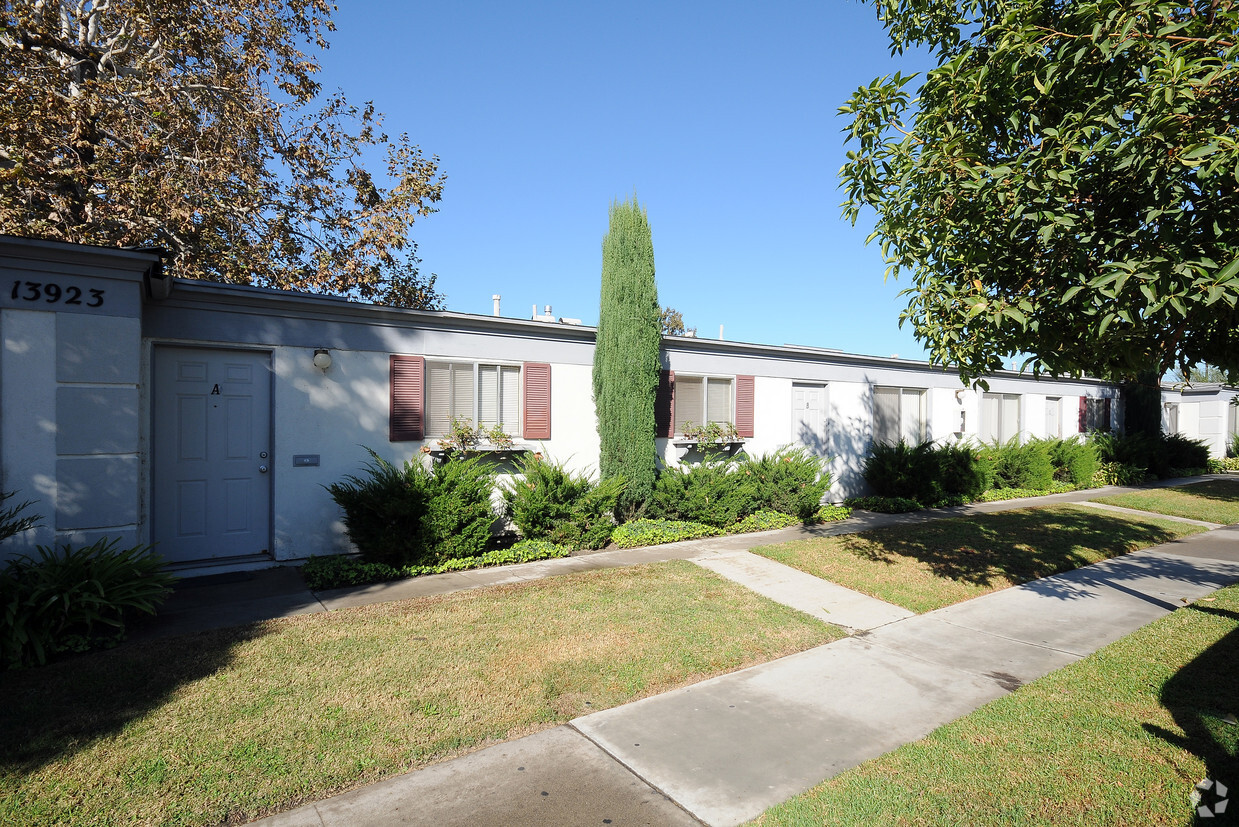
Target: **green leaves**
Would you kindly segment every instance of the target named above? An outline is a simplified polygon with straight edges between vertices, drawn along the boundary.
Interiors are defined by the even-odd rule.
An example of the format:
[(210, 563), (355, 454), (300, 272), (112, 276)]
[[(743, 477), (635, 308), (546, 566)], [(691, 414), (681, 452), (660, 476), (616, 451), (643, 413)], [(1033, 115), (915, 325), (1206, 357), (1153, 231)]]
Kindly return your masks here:
[(879, 242), (890, 274), (912, 273), (903, 320), (909, 321), (935, 361), (959, 365), (966, 379), (979, 378), (1017, 352), (1033, 353), (1033, 371), (1122, 377), (1149, 366), (1201, 361), (1239, 368), (1239, 145), (1236, 109), (1225, 104), (1239, 87), (1239, 8), (1229, 3), (1199, 15), (1149, 0), (1100, 0), (1079, 4), (933, 2), (929, 0), (878, 0), (879, 17), (899, 44), (930, 43), (940, 48), (941, 66), (927, 74), (918, 88), (883, 77), (856, 91), (845, 110), (851, 152), (840, 173), (845, 215), (855, 220), (863, 206), (878, 212), (871, 239)]

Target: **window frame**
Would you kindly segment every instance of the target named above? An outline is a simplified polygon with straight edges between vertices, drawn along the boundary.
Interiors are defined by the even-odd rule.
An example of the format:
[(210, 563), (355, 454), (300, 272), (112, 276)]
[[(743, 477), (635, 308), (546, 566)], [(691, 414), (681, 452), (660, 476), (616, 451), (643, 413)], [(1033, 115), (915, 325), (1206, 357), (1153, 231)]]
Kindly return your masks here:
[[(918, 396), (918, 435), (915, 445), (925, 441), (929, 438), (929, 389), (925, 387), (886, 385), (873, 384), (871, 388), (871, 397), (873, 401), (872, 430), (872, 442), (877, 443), (895, 444), (901, 439), (907, 442), (908, 432), (907, 424), (904, 420), (904, 406), (903, 401), (905, 394)], [(880, 423), (877, 399), (880, 390), (899, 392), (899, 420), (897, 424), (897, 433), (894, 440), (886, 440), (879, 432)]]
[[(994, 433), (993, 439), (1000, 444), (1004, 444), (1013, 438), (1017, 438), (1021, 435), (1022, 417), (1022, 394), (983, 392), (981, 399), (980, 436), (982, 442), (988, 445), (991, 440), (986, 438), (990, 431)], [(997, 400), (997, 423), (989, 422), (986, 413), (986, 400)], [(1009, 401), (1015, 401), (1015, 421), (1013, 430), (1007, 427), (1006, 417), (1007, 405)]]
[[(425, 376), (423, 384), (424, 439), (439, 439), (449, 434), (452, 420), (463, 418), (455, 409), (455, 384), (457, 374), (453, 371), (449, 389), (449, 413), (441, 431), (436, 429), (436, 423), (432, 414), (432, 389), (431, 372), (433, 368), (446, 365), (454, 368), (468, 365), (471, 369), (471, 380), (472, 410), (467, 419), (474, 428), (482, 428), (481, 417), (482, 395), (482, 368), (496, 368), (497, 391), (499, 395), (497, 405), (499, 416), (498, 422), (506, 433), (514, 436), (522, 433), (524, 414), (523, 408), (524, 400), (525, 363), (505, 360), (480, 360), (462, 359), (443, 356), (426, 356), (424, 366)], [(516, 389), (516, 399), (512, 406), (516, 421), (509, 423), (503, 420), (502, 375), (504, 369), (515, 369), (517, 374)]]
[[(678, 437), (683, 435), (682, 425), (690, 422), (700, 426), (713, 422), (729, 425), (736, 428), (737, 404), (737, 375), (694, 373), (690, 374), (676, 372), (674, 380), (675, 384), (675, 399), (672, 423), (672, 435)], [(716, 381), (725, 381), (728, 386), (728, 415), (726, 419), (709, 419), (709, 384), (711, 380)], [(700, 416), (682, 416), (682, 408), (684, 401), (681, 391), (681, 383), (685, 380), (701, 380), (701, 403)]]

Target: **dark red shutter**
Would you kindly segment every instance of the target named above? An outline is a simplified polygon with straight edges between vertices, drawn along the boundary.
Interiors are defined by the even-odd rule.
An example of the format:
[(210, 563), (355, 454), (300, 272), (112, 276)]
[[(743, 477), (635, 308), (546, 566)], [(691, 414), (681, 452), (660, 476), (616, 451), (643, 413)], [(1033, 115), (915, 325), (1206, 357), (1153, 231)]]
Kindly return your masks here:
[(656, 437), (673, 437), (674, 421), (674, 371), (662, 370), (659, 377), (659, 382), (655, 402), (655, 415)]
[(422, 440), (424, 432), (424, 358), (420, 356), (391, 355), (390, 360), (390, 395), (389, 440), (393, 442)]
[(755, 382), (754, 376), (736, 376), (736, 400), (735, 425), (738, 436), (742, 438), (750, 438), (754, 436), (754, 416)]
[(523, 399), (523, 439), (551, 439), (551, 365), (544, 363), (525, 363), (523, 367), (524, 386)]
[(1081, 433), (1086, 433), (1088, 429), (1087, 426), (1087, 397), (1081, 396), (1079, 399), (1079, 408), (1078, 431)]
[(1101, 426), (1101, 430), (1109, 431), (1111, 428), (1111, 398), (1105, 398), (1103, 406), (1103, 416), (1104, 420)]

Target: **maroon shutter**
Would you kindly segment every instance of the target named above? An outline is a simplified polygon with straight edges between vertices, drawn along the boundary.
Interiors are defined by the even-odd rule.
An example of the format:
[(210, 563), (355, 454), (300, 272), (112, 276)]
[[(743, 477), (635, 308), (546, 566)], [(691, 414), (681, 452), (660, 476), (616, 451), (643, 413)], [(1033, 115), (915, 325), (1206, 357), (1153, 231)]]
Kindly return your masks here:
[(1079, 399), (1079, 408), (1078, 431), (1081, 433), (1086, 433), (1088, 429), (1087, 426), (1087, 397), (1081, 396)]
[(661, 370), (655, 401), (655, 417), (656, 437), (674, 437), (674, 372), (669, 370)]
[(1111, 398), (1105, 398), (1103, 406), (1103, 415), (1104, 421), (1102, 425), (1101, 430), (1109, 431), (1112, 427), (1111, 412)]
[(551, 365), (544, 363), (525, 363), (523, 367), (524, 386), (523, 399), (523, 439), (551, 439)]
[(736, 376), (736, 402), (735, 425), (738, 436), (742, 438), (750, 438), (754, 436), (754, 418), (755, 378), (751, 376)]
[(424, 358), (420, 356), (391, 355), (390, 360), (390, 393), (389, 438), (391, 442), (423, 440), (424, 428), (423, 406), (424, 402)]

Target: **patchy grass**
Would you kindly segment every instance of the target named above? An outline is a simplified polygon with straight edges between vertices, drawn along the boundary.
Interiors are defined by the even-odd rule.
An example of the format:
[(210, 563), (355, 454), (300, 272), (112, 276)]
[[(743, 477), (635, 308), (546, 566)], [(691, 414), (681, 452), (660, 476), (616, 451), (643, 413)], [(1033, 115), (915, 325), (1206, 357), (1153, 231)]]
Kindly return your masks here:
[(1194, 821), (1189, 796), (1195, 783), (1206, 777), (1228, 784), (1232, 806), (1239, 781), (1239, 727), (1223, 719), (1239, 712), (1239, 587), (1232, 587), (1175, 612), (1084, 659), (1001, 698), (915, 742), (840, 775), (761, 816), (759, 825), (924, 825), (957, 824), (1018, 825), (1125, 825), (1234, 823), (1223, 818)]
[(0, 709), (0, 823), (117, 825), (238, 823), (602, 709), (837, 639), (841, 631), (750, 592), (688, 562), (672, 561), (279, 620), (187, 637), (132, 645), (39, 669), (3, 674), (5, 704)]
[(1202, 527), (1173, 521), (1104, 512), (1069, 504), (978, 515), (906, 526), (888, 527), (851, 535), (809, 539), (752, 549), (753, 552), (822, 578), (917, 612), (924, 612), (1004, 588), (1203, 531)]
[(1210, 480), (1182, 487), (1154, 489), (1095, 499), (1094, 501), (1128, 508), (1228, 525), (1239, 523), (1239, 480)]

